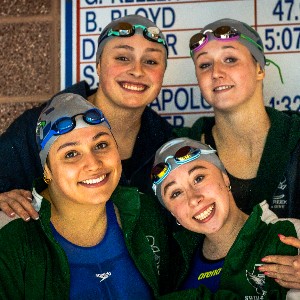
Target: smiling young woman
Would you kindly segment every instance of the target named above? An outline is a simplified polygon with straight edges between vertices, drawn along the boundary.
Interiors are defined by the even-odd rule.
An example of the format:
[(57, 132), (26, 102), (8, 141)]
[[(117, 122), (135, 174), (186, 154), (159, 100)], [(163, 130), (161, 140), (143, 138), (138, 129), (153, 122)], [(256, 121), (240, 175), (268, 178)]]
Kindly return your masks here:
[(39, 215), (39, 219), (26, 222), (17, 217), (10, 218), (0, 211), (0, 299), (152, 299), (171, 287), (159, 285), (159, 275), (166, 276), (169, 258), (168, 252), (156, 253), (152, 249), (166, 249), (166, 225), (159, 205), (151, 198), (138, 192), (137, 188), (117, 187), (122, 172), (121, 161), (117, 144), (107, 120), (101, 110), (80, 96), (72, 93), (64, 93), (53, 98), (42, 111), (36, 127), (36, 140), (42, 165), (44, 169), (44, 180), (38, 179), (34, 182), (33, 195), (33, 204)]
[[(182, 299), (242, 299), (251, 298), (274, 299), (286, 299), (300, 296), (300, 291), (282, 287), (274, 280), (266, 275), (263, 270), (261, 259), (269, 254), (286, 255), (297, 255), (297, 249), (282, 243), (278, 235), (288, 235), (298, 238), (300, 220), (292, 219), (279, 219), (269, 208), (267, 202), (263, 201), (254, 208), (250, 216), (241, 211), (236, 205), (232, 191), (230, 180), (224, 167), (214, 149), (207, 145), (188, 138), (177, 138), (166, 143), (156, 152), (154, 167), (152, 171), (153, 189), (160, 202), (176, 219), (177, 227), (174, 231), (174, 236), (180, 249), (174, 248), (171, 255), (177, 266), (178, 294), (174, 293), (166, 299), (176, 299), (176, 294)], [(203, 298), (204, 286), (211, 292)]]

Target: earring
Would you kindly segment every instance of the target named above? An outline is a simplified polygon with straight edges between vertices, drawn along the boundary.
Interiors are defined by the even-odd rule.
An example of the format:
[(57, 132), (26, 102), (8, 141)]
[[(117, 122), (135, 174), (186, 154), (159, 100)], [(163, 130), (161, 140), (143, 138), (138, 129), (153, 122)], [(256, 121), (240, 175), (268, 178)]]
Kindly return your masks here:
[(43, 178), (44, 182), (48, 185), (51, 181), (52, 179), (47, 178), (45, 174), (44, 173)]
[(177, 219), (176, 220), (176, 224), (179, 226), (181, 226), (181, 225)]
[(228, 186), (228, 191), (231, 191), (231, 185)]

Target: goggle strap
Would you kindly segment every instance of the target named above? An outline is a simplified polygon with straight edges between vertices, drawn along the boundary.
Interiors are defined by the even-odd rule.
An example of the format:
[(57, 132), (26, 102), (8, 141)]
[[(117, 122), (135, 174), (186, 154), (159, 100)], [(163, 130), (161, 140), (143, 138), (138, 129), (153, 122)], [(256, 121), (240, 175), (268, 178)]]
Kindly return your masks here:
[(152, 188), (154, 192), (154, 193), (156, 197), (157, 191), (157, 187), (156, 183), (153, 183)]
[(280, 77), (282, 85), (283, 84), (284, 84), (283, 78), (280, 66), (273, 61), (269, 59), (266, 59), (266, 66), (268, 66), (272, 63), (275, 67), (277, 67)]
[(211, 150), (199, 149), (201, 150), (201, 154), (211, 154), (216, 152), (216, 150), (212, 149)]
[(247, 36), (243, 34), (240, 34), (240, 37), (252, 43), (253, 44), (262, 51), (264, 51), (263, 47), (254, 41), (254, 40)]

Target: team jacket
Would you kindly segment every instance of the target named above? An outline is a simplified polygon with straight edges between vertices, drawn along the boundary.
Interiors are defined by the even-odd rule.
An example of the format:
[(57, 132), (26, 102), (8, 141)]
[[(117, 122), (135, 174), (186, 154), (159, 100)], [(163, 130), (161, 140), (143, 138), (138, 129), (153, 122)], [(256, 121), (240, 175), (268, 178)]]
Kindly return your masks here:
[[(0, 193), (15, 189), (23, 189), (30, 190), (34, 179), (42, 176), (43, 172), (41, 164), (35, 139), (35, 130), (38, 118), (45, 104), (26, 111), (12, 123), (6, 131), (0, 137)], [(147, 106), (142, 116), (141, 127), (137, 137), (132, 156), (129, 165), (123, 165), (123, 172), (120, 183), (122, 185), (138, 187), (141, 192), (148, 193), (152, 193), (151, 184), (150, 173), (153, 163), (156, 150), (165, 142), (170, 139), (172, 132), (172, 127), (169, 123), (150, 108)], [(95, 92), (95, 90), (91, 90), (87, 83), (82, 81), (59, 93), (74, 93), (86, 98)], [(125, 174), (128, 167), (130, 167), (130, 177), (126, 178)]]
[[(261, 201), (265, 199), (269, 204), (271, 209), (280, 217), (291, 217), (300, 218), (300, 124), (300, 119), (298, 114), (287, 114), (268, 107), (266, 107), (271, 123), (270, 127), (256, 177), (252, 184), (251, 189), (252, 194), (250, 199), (251, 203), (250, 207), (252, 208)], [(210, 130), (214, 124), (214, 117), (204, 117), (198, 119), (191, 128), (176, 128), (173, 133), (178, 136), (186, 136), (196, 140), (200, 140), (202, 134)]]
[[(38, 221), (33, 220), (26, 222), (19, 218), (11, 219), (2, 212), (0, 214), (0, 299), (28, 299), (32, 300), (39, 299), (69, 299), (70, 273), (67, 258), (63, 249), (54, 239), (50, 226), (51, 208), (48, 200), (35, 198), (38, 204), (40, 217)], [(166, 286), (169, 266), (168, 248), (166, 234), (167, 230), (165, 220), (162, 216), (160, 204), (144, 194), (139, 193), (136, 189), (128, 187), (118, 187), (111, 199), (119, 210), (126, 246), (138, 269), (153, 290), (153, 297), (170, 290), (170, 286)]]
[[(300, 237), (300, 220), (292, 219), (280, 219), (270, 210), (266, 200), (255, 206), (252, 213), (239, 233), (233, 245), (227, 255), (221, 273), (220, 287), (217, 293), (213, 294), (208, 291), (205, 287), (200, 285), (201, 281), (199, 281), (199, 288), (182, 291), (166, 295), (160, 299), (189, 299), (187, 300), (196, 299), (233, 299), (256, 300), (300, 299), (300, 290), (288, 290), (280, 286), (272, 279), (259, 272), (256, 267), (262, 263), (260, 259), (267, 255), (277, 254), (282, 255), (297, 255), (299, 251), (295, 248), (284, 244), (278, 239), (278, 234), (282, 234), (286, 236)], [(171, 255), (176, 255), (176, 260), (174, 274), (179, 274), (180, 279), (177, 282), (177, 287), (182, 281), (186, 275), (188, 265), (190, 261), (192, 249), (201, 246), (203, 241), (204, 236), (198, 234), (198, 246), (195, 246), (196, 235), (189, 232), (183, 228), (177, 226), (177, 231), (173, 234), (179, 245), (179, 250), (174, 247)], [(201, 276), (211, 276), (214, 274), (201, 274)]]

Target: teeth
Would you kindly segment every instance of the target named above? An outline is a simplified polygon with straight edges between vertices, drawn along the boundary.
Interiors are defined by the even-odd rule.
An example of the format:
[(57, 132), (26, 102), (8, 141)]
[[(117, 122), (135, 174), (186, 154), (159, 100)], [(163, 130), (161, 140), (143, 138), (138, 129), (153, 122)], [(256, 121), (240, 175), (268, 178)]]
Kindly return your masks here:
[(195, 219), (200, 220), (200, 221), (205, 219), (210, 215), (213, 210), (215, 206), (215, 204), (212, 204), (210, 207), (200, 214), (194, 217)]
[(106, 175), (104, 175), (100, 177), (95, 179), (90, 179), (82, 181), (83, 183), (88, 184), (94, 184), (98, 183), (102, 181), (106, 178)]
[(123, 86), (123, 88), (135, 91), (142, 91), (146, 88), (144, 86), (140, 85), (134, 85), (125, 83), (121, 85)]
[(215, 91), (219, 91), (227, 89), (229, 89), (233, 86), (227, 85), (225, 86), (221, 86), (214, 89)]

